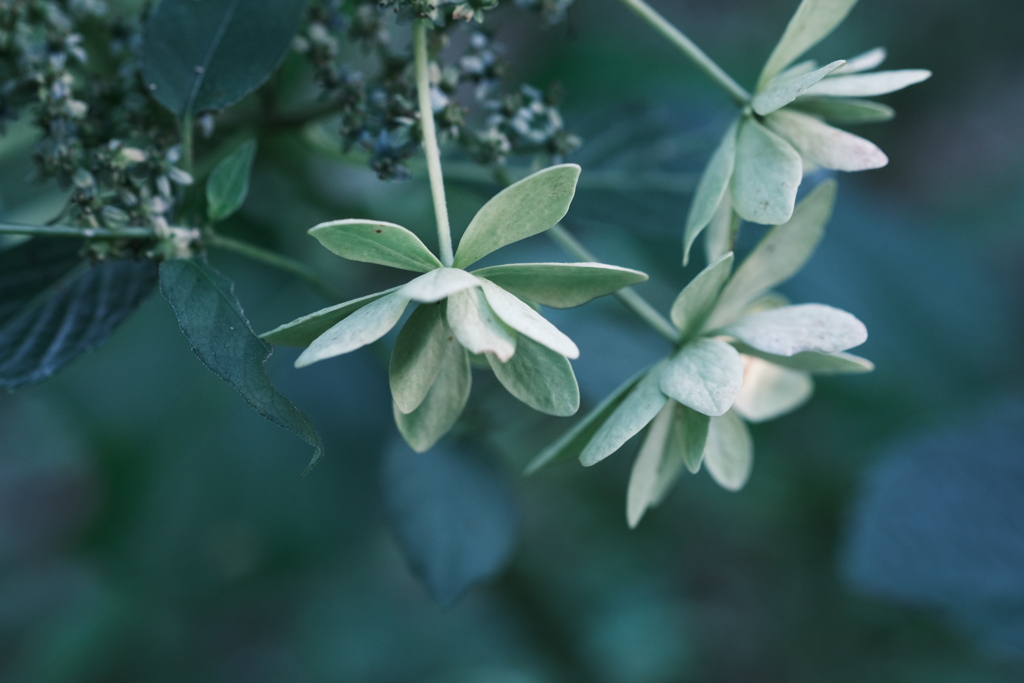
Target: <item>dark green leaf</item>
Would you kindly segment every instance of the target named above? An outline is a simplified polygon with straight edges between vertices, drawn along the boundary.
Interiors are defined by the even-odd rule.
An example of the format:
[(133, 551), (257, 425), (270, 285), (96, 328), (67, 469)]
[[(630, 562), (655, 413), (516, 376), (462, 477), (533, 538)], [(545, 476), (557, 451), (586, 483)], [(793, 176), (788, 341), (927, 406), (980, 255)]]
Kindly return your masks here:
[(320, 224), (309, 230), (309, 234), (316, 238), (323, 246), (341, 257), (355, 261), (373, 263), (418, 272), (426, 272), (441, 268), (442, 264), (414, 233), (399, 225), (378, 221), (355, 219), (344, 219)]
[(207, 214), (211, 221), (216, 222), (224, 220), (236, 212), (243, 205), (249, 190), (249, 180), (257, 148), (256, 140), (248, 140), (219, 163), (211, 173), (206, 186)]
[(441, 304), (421, 304), (413, 312), (397, 336), (391, 357), (389, 369), (390, 386), (395, 404), (402, 413), (408, 414), (420, 405), (435, 380), (440, 369), (446, 347), (446, 335), (452, 334), (446, 330), (442, 315)]
[(538, 411), (555, 416), (571, 416), (579, 409), (580, 394), (576, 379), (568, 359), (525, 336), (519, 336), (517, 343), (516, 352), (505, 364), (492, 354), (487, 354), (487, 360), (499, 381), (516, 398)]
[(797, 109), (821, 116), (831, 123), (843, 125), (853, 125), (888, 121), (896, 115), (893, 108), (887, 105), (869, 100), (845, 98), (811, 97), (801, 97), (792, 104), (791, 108)]

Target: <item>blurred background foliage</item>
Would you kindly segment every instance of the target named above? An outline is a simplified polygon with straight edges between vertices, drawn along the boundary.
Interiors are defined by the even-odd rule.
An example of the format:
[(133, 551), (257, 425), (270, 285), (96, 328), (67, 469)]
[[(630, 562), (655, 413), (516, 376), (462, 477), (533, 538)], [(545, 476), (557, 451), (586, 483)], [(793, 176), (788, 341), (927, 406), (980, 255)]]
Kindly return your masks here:
[[(688, 477), (633, 533), (624, 524), (624, 498), (630, 458), (623, 453), (588, 471), (569, 464), (524, 479), (518, 474), (527, 460), (571, 423), (530, 412), (479, 371), (467, 415), (434, 457), (460, 477), (483, 477), (494, 514), (520, 526), (457, 549), (486, 565), (510, 557), (509, 566), (447, 607), (439, 606), (412, 574), (385, 522), (403, 514), (403, 494), (381, 493), (391, 471), (407, 462), (392, 422), (384, 345), (295, 372), (293, 349), (277, 349), (267, 366), (276, 384), (313, 418), (325, 437), (329, 455), (306, 479), (298, 477), (310, 453), (300, 441), (260, 418), (194, 359), (165, 301), (155, 296), (105, 345), (41, 385), (0, 397), (0, 682), (154, 681), (521, 683), (576, 681), (595, 683), (874, 681), (969, 683), (1019, 681), (1024, 671), (1024, 425), (1021, 347), (1024, 342), (1024, 147), (1023, 4), (1012, 0), (864, 0), (834, 36), (811, 55), (832, 60), (886, 44), (891, 68), (932, 68), (933, 80), (885, 99), (900, 112), (895, 121), (856, 130), (880, 145), (893, 161), (886, 170), (843, 177), (836, 215), (813, 262), (784, 291), (795, 301), (824, 301), (855, 313), (871, 330), (862, 354), (878, 364), (873, 375), (821, 379), (813, 402), (779, 421), (753, 428), (757, 451), (753, 479), (740, 494), (725, 493), (703, 474)], [(604, 261), (650, 272), (641, 291), (664, 310), (701, 264), (680, 271), (680, 238), (692, 183), (727, 122), (731, 104), (700, 74), (615, 0), (578, 0), (565, 25), (542, 31), (531, 17), (502, 10), (492, 15), (515, 77), (563, 89), (566, 124), (583, 138), (581, 188), (566, 223)], [(294, 131), (262, 133), (250, 198), (229, 232), (310, 262), (348, 299), (397, 283), (383, 267), (339, 261), (304, 234), (318, 220), (367, 216), (408, 225), (433, 245), (429, 193), (421, 165), (411, 181), (383, 183), (358, 163), (340, 162)], [(751, 84), (796, 3), (790, 0), (689, 0), (656, 4), (741, 82)], [(579, 375), (585, 411), (630, 374), (665, 352), (664, 342), (608, 299), (550, 317), (580, 345)], [(299, 282), (235, 257), (213, 254), (213, 263), (232, 277), (255, 329), (264, 330), (328, 303)], [(0, 203), (6, 221), (43, 222), (63, 201), (53, 188), (29, 185), (31, 129), (17, 122), (0, 141)], [(456, 235), (495, 186), (446, 157)], [(455, 500), (408, 532), (407, 545), (442, 532), (435, 519), (473, 519)], [(567, 260), (545, 237), (511, 247), (504, 260)], [(278, 87), (299, 93), (309, 76), (296, 58), (278, 76)], [(750, 226), (739, 248), (750, 248), (762, 229)]]

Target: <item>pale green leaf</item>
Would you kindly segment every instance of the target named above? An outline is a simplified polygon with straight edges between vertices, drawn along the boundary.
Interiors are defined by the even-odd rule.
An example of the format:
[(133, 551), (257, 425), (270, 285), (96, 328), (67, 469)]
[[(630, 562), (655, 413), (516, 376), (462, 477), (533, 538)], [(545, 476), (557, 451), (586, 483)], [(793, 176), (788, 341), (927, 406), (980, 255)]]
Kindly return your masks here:
[(817, 60), (809, 59), (794, 65), (784, 70), (772, 78), (765, 87), (770, 87), (771, 83), (780, 81), (780, 80), (809, 73), (818, 68)]
[(378, 264), (416, 272), (428, 272), (442, 265), (416, 235), (402, 226), (385, 222), (357, 219), (346, 219), (322, 223), (309, 230), (309, 234), (316, 238), (325, 248), (348, 260)]
[(325, 308), (297, 319), (259, 336), (272, 344), (302, 347), (306, 347), (332, 327), (358, 310), (389, 294), (397, 291), (400, 287), (396, 287)]
[(516, 351), (512, 358), (503, 363), (493, 354), (487, 354), (487, 359), (498, 380), (512, 395), (535, 410), (554, 416), (571, 416), (578, 411), (580, 399), (579, 389), (570, 363), (565, 357), (524, 336), (520, 336), (517, 341)]
[(410, 301), (397, 293), (392, 293), (364, 306), (341, 321), (314, 340), (295, 362), (295, 367), (302, 368), (317, 362), (353, 351), (379, 339), (389, 332), (398, 322)]
[(741, 354), (754, 356), (787, 368), (823, 375), (844, 374), (858, 374), (874, 371), (874, 364), (870, 361), (852, 354), (841, 352), (830, 354), (808, 351), (795, 354), (791, 356), (780, 356), (766, 353), (737, 342), (736, 347)]
[(503, 324), (489, 306), (480, 288), (473, 288), (455, 293), (448, 298), (446, 309), (447, 320), (449, 325), (459, 342), (473, 354), (492, 353), (504, 362), (511, 358), (515, 352), (517, 340), (515, 334)]
[(808, 50), (829, 35), (846, 17), (858, 0), (803, 0), (790, 21), (783, 35), (765, 64), (758, 82), (758, 90), (762, 89), (765, 84)]
[(795, 209), (792, 217), (787, 223), (772, 228), (736, 270), (723, 289), (716, 308), (705, 328), (713, 329), (731, 321), (743, 313), (749, 304), (766, 292), (796, 274), (804, 265), (813, 253), (824, 234), (824, 227), (830, 219), (838, 186), (834, 180), (822, 182)]
[(932, 75), (930, 71), (922, 69), (907, 69), (872, 73), (835, 76), (825, 79), (806, 91), (808, 95), (840, 97), (873, 97), (895, 92), (928, 79)]
[(660, 374), (666, 363), (662, 362), (652, 367), (608, 417), (597, 430), (580, 454), (579, 459), (584, 466), (592, 466), (612, 454), (648, 424), (657, 414), (669, 399), (659, 389)]
[(646, 369), (632, 377), (617, 388), (583, 418), (531, 460), (525, 469), (524, 474), (528, 475), (551, 463), (564, 461), (578, 457), (600, 427), (618, 406), (623, 402), (627, 395), (647, 371)]
[(205, 188), (207, 203), (207, 215), (212, 222), (220, 222), (232, 215), (242, 206), (248, 193), (250, 176), (257, 148), (256, 140), (248, 140), (217, 164), (211, 172)]
[(732, 252), (728, 252), (703, 270), (685, 287), (674, 302), (670, 312), (672, 323), (681, 331), (682, 339), (686, 340), (699, 331), (713, 310), (723, 287), (730, 275), (734, 258)]
[(743, 343), (765, 353), (783, 356), (788, 356), (807, 351), (816, 351), (822, 353), (834, 353), (847, 350), (865, 342), (867, 338), (867, 329), (856, 317), (844, 311), (821, 304), (802, 304), (775, 309), (745, 316), (720, 329), (721, 333), (731, 336)]
[(562, 164), (539, 171), (515, 183), (502, 191), (483, 206), (473, 219), (461, 239), (454, 261), (454, 267), (464, 268), (490, 253), (509, 244), (546, 231), (559, 222), (566, 214), (573, 198), (581, 168), (574, 164)]
[(885, 60), (887, 56), (887, 50), (883, 47), (877, 47), (847, 60), (846, 64), (835, 72), (836, 75), (857, 73), (872, 70), (881, 65)]
[(739, 416), (731, 411), (722, 416), (711, 419), (704, 455), (705, 468), (714, 480), (726, 490), (737, 491), (743, 488), (749, 478), (753, 463), (753, 443), (747, 427)]
[(445, 337), (445, 350), (440, 369), (432, 386), (419, 406), (409, 414), (403, 413), (393, 404), (394, 418), (400, 432), (408, 444), (418, 452), (427, 451), (450, 430), (462, 413), (469, 398), (471, 387), (471, 370), (467, 352), (456, 340)]
[(734, 411), (749, 422), (758, 423), (774, 419), (795, 410), (809, 400), (814, 391), (814, 383), (809, 373), (785, 368), (752, 356), (744, 357), (745, 372), (743, 384), (733, 406)]
[(739, 228), (740, 218), (733, 210), (730, 194), (727, 192), (704, 233), (704, 246), (706, 261), (710, 263), (716, 261), (726, 253), (732, 250), (736, 235)]
[(739, 354), (732, 346), (720, 340), (704, 338), (687, 344), (670, 358), (661, 374), (660, 387), (663, 393), (682, 404), (706, 415), (715, 416), (724, 414), (731, 406), (743, 382), (743, 364)]
[(796, 109), (820, 116), (833, 123), (847, 125), (863, 124), (888, 121), (895, 116), (895, 110), (890, 106), (869, 100), (842, 98), (812, 97), (801, 97), (793, 103), (791, 108)]
[(737, 131), (741, 120), (737, 119), (729, 127), (720, 144), (708, 162), (693, 197), (685, 226), (683, 244), (684, 249), (683, 264), (687, 265), (692, 244), (712, 219), (727, 192), (734, 168), (736, 153)]
[(483, 292), (488, 304), (501, 321), (522, 335), (529, 338), (570, 359), (579, 358), (579, 349), (573, 341), (531, 307), (497, 285), (487, 280), (481, 280)]
[(581, 305), (595, 298), (613, 293), (621, 289), (647, 280), (648, 276), (640, 271), (597, 263), (537, 263), (501, 265), (484, 268), (473, 272), (476, 276), (487, 279), (521, 299), (556, 308), (568, 308)]
[(782, 307), (791, 305), (791, 301), (784, 296), (777, 292), (770, 292), (755, 300), (747, 306), (743, 312), (744, 315)]
[(401, 294), (412, 300), (423, 303), (434, 303), (449, 297), (458, 292), (479, 286), (481, 282), (476, 276), (461, 269), (449, 268), (437, 268), (415, 278), (400, 289)]
[(795, 111), (781, 110), (768, 116), (765, 120), (769, 127), (792, 144), (807, 160), (823, 168), (851, 172), (880, 168), (888, 164), (888, 158), (877, 146), (865, 139), (833, 127), (812, 116)]
[(660, 474), (667, 469), (672, 469), (665, 467), (667, 458), (666, 448), (673, 420), (674, 402), (669, 400), (654, 419), (648, 429), (633, 466), (627, 490), (627, 502), (626, 507), (627, 521), (630, 528), (635, 528), (647, 509), (654, 505), (659, 488)]
[(709, 416), (677, 403), (677, 408), (673, 424), (672, 440), (670, 445), (679, 456), (686, 468), (692, 473), (698, 472), (702, 462), (711, 419)]
[(416, 308), (398, 334), (392, 351), (389, 368), (389, 379), (393, 400), (400, 412), (408, 414), (417, 408), (423, 400), (438, 374), (448, 343), (447, 339), (450, 335), (444, 323), (440, 304), (421, 304)]
[(808, 73), (788, 75), (784, 77), (778, 77), (769, 82), (765, 90), (754, 97), (752, 101), (752, 108), (758, 115), (765, 116), (787, 105), (803, 94), (811, 87), (846, 63), (842, 60), (837, 60), (823, 67)]
[(803, 163), (799, 154), (788, 142), (764, 127), (751, 117), (747, 117), (741, 124), (737, 141), (736, 163), (731, 185), (731, 194), (734, 210), (745, 220), (756, 223), (774, 225), (786, 222), (792, 215), (797, 190), (803, 176)]

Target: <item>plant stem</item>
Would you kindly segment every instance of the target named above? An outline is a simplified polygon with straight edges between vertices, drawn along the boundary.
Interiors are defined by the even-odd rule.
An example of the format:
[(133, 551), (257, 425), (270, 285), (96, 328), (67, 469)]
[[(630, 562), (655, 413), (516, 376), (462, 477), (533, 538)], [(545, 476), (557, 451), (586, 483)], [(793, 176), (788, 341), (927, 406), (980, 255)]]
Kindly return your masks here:
[(701, 69), (717, 83), (740, 105), (746, 105), (750, 99), (751, 95), (720, 67), (705, 53), (685, 35), (652, 8), (643, 0), (621, 0), (624, 4), (635, 12), (649, 24), (677, 47)]
[(332, 301), (342, 298), (317, 275), (302, 263), (248, 243), (220, 235), (211, 231), (205, 234), (205, 241), (208, 246), (230, 251), (296, 276), (302, 279), (314, 289)]
[[(616, 292), (615, 296), (628, 308), (670, 342), (676, 344), (681, 343), (681, 336), (678, 330), (666, 319), (647, 301), (631, 288), (623, 288)], [(548, 235), (567, 252), (581, 262), (599, 262), (597, 258), (563, 227), (559, 224), (554, 226), (548, 231)]]
[(182, 164), (182, 169), (189, 173), (193, 171), (194, 149), (193, 135), (194, 133), (194, 120), (192, 115), (188, 114), (183, 117), (181, 123)]
[(12, 224), (0, 224), (0, 235), (14, 235), (56, 237), (71, 237), (108, 240), (129, 239), (153, 239), (157, 237), (153, 229), (140, 227), (128, 227), (112, 230), (101, 228), (82, 228), (66, 226), (35, 226)]
[(433, 110), (430, 98), (429, 66), (427, 47), (427, 20), (419, 19), (414, 22), (413, 35), (417, 91), (423, 142), (439, 238), (440, 258), (443, 265), (450, 267), (454, 260), (451, 235), (438, 145)]

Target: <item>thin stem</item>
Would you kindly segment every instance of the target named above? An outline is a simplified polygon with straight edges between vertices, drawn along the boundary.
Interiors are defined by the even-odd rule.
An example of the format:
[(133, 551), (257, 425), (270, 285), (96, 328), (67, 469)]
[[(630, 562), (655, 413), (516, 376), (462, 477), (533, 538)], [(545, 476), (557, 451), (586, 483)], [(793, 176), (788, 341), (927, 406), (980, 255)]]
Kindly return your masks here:
[(214, 233), (209, 231), (206, 235), (206, 244), (211, 247), (230, 251), (299, 277), (317, 291), (332, 301), (342, 298), (317, 275), (302, 263), (248, 243)]
[(415, 22), (413, 30), (413, 37), (417, 91), (423, 142), (438, 232), (440, 252), (440, 259), (445, 266), (451, 266), (454, 260), (451, 235), (440, 158), (440, 152), (437, 140), (433, 110), (430, 99), (429, 65), (426, 40), (427, 20), (420, 19)]
[(683, 52), (701, 69), (717, 83), (740, 105), (746, 105), (750, 99), (750, 94), (720, 67), (705, 53), (685, 35), (652, 8), (643, 0), (622, 0), (622, 2), (636, 13)]
[[(615, 296), (628, 308), (670, 342), (674, 344), (680, 343), (681, 335), (672, 323), (666, 319), (647, 301), (631, 288), (623, 288), (616, 292)], [(556, 225), (548, 231), (548, 235), (567, 252), (581, 262), (598, 262), (597, 258), (561, 225)]]
[(182, 157), (182, 169), (189, 173), (193, 172), (194, 148), (194, 120), (192, 115), (188, 114), (182, 118), (181, 125)]
[(153, 239), (158, 237), (152, 228), (134, 227), (128, 227), (112, 230), (101, 228), (83, 228), (67, 226), (34, 226), (14, 224), (0, 224), (0, 235), (15, 235), (53, 237), (72, 237), (105, 240), (134, 239)]

